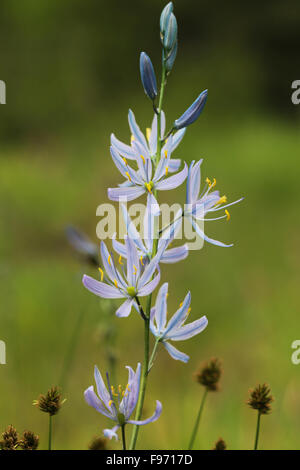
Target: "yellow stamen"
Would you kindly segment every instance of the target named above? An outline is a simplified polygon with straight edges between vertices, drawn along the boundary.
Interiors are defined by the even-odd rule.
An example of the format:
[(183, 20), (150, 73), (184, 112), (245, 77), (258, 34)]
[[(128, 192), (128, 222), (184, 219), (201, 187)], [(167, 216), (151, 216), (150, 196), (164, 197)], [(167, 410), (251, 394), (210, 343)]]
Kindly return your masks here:
[(129, 384), (127, 384), (126, 388), (130, 393), (131, 390), (129, 386)]
[(147, 140), (150, 141), (151, 133), (151, 129), (150, 128), (146, 128), (146, 132)]
[(183, 303), (182, 301), (179, 305), (180, 309), (182, 307)]
[(140, 155), (141, 160), (142, 158), (144, 165), (145, 163), (145, 159), (143, 155)]
[(108, 261), (109, 265), (111, 265), (110, 261), (111, 259), (111, 255), (108, 256)]
[(230, 215), (229, 211), (226, 209), (225, 208), (225, 213), (227, 217), (227, 219), (225, 220), (229, 221), (231, 216)]
[(131, 135), (131, 141), (132, 143), (135, 139), (133, 135)]
[(111, 386), (112, 395), (116, 397), (119, 395), (115, 393), (115, 390), (113, 386)]
[(209, 187), (211, 187), (211, 183), (212, 184), (210, 179), (207, 177), (206, 180), (205, 180)]
[(108, 404), (109, 408), (112, 404), (113, 402), (113, 400), (110, 400)]
[(122, 258), (122, 257), (120, 254), (118, 261), (120, 265), (123, 265)]
[(140, 257), (140, 261), (142, 265), (143, 267), (144, 265), (143, 260), (143, 256)]
[(103, 270), (99, 267), (98, 269), (101, 275), (101, 283), (103, 280), (104, 274)]
[(216, 205), (222, 204), (227, 202), (227, 198), (225, 195), (223, 196), (217, 201)]
[(134, 275), (138, 274), (137, 273), (137, 269), (135, 265), (133, 265), (134, 271)]
[(125, 157), (123, 157), (123, 162), (124, 160), (125, 165), (128, 165), (127, 161)]
[(118, 288), (118, 284), (116, 279), (114, 279), (114, 283), (116, 287), (117, 288)]
[(126, 174), (130, 182), (131, 182), (131, 177), (129, 173), (129, 172), (124, 173)]
[(166, 149), (164, 153), (165, 155), (166, 160), (168, 156), (167, 150)]
[(122, 389), (121, 385), (118, 385), (118, 390), (121, 395)]
[(216, 183), (216, 178), (213, 178), (213, 182), (211, 186), (212, 188), (216, 186), (217, 182)]
[(190, 307), (187, 312), (187, 315), (189, 315), (191, 311), (191, 307)]
[(122, 391), (122, 397), (126, 396), (125, 395), (125, 391)]
[(168, 174), (168, 169), (169, 169), (167, 165), (165, 171), (167, 177)]
[(152, 187), (150, 183), (145, 183), (146, 189), (147, 187), (148, 192), (152, 194)]

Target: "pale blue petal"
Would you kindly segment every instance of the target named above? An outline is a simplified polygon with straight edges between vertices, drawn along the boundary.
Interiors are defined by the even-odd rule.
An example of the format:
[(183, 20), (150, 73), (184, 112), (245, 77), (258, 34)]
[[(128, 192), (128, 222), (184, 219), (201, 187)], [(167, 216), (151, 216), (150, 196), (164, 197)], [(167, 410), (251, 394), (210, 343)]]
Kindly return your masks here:
[(170, 355), (173, 359), (181, 361), (185, 363), (187, 363), (189, 360), (189, 356), (184, 353), (180, 351), (168, 342), (163, 342), (163, 344), (166, 349)]
[(171, 176), (156, 183), (156, 189), (161, 190), (170, 190), (175, 188), (179, 186), (183, 183), (187, 176), (188, 172), (186, 162), (184, 165), (184, 169), (175, 175)]
[(202, 230), (201, 230), (196, 221), (195, 221), (192, 217), (191, 222), (195, 230), (200, 237), (206, 241), (214, 245), (216, 245), (222, 247), (230, 247), (234, 245), (232, 244), (227, 245), (221, 242), (210, 238), (206, 236)]
[(169, 321), (166, 330), (165, 328), (164, 337), (165, 337), (169, 331), (170, 331), (174, 328), (181, 326), (182, 322), (185, 320), (191, 301), (191, 294), (189, 291), (182, 304), (182, 305), (175, 313)]
[(85, 390), (84, 395), (85, 400), (87, 404), (91, 406), (99, 412), (105, 416), (111, 419), (113, 419), (113, 415), (106, 410), (106, 409), (95, 393), (94, 391), (94, 387), (90, 386), (89, 388)]
[(227, 207), (231, 206), (240, 202), (245, 198), (243, 197), (233, 202), (223, 205), (220, 206), (212, 209), (210, 210), (211, 212), (227, 208)]
[(146, 192), (146, 188), (137, 186), (139, 187), (131, 186), (133, 187), (124, 187), (112, 188), (108, 188), (108, 198), (113, 201), (119, 201), (121, 198), (125, 203), (126, 199), (127, 201), (131, 201), (139, 197), (144, 193)]
[(133, 299), (131, 298), (129, 299), (128, 299), (118, 308), (116, 312), (116, 316), (120, 318), (124, 317), (128, 317), (131, 312), (133, 301)]
[(174, 172), (178, 171), (181, 165), (181, 159), (172, 159), (172, 157), (169, 161), (169, 171), (170, 173), (174, 173)]
[(157, 331), (160, 332), (165, 328), (167, 316), (167, 302), (168, 288), (168, 284), (166, 281), (161, 287), (159, 291), (156, 299), (155, 308), (155, 319), (157, 327)]
[(128, 235), (129, 236), (131, 240), (133, 240), (136, 245), (142, 252), (146, 252), (144, 245), (138, 232), (136, 228), (129, 215), (125, 205), (121, 203), (121, 207), (123, 214), (124, 220), (126, 227)]
[(133, 242), (129, 236), (125, 236), (125, 243), (127, 255), (127, 281), (129, 286), (133, 286), (135, 287), (137, 283), (136, 281), (139, 277), (140, 271), (140, 266), (139, 259), (136, 247)]
[(136, 372), (133, 371), (131, 367), (127, 366), (129, 372), (128, 383), (130, 392), (129, 390), (127, 397), (124, 397), (126, 401), (124, 404), (124, 413), (126, 421), (129, 419), (135, 408), (138, 400), (140, 385), (141, 368), (141, 364), (139, 362), (137, 366)]
[(172, 149), (171, 151), (173, 152), (177, 147), (180, 143), (184, 136), (186, 131), (186, 128), (182, 128), (184, 129), (180, 129), (180, 130), (173, 134)]
[(153, 292), (156, 288), (160, 280), (160, 273), (158, 273), (153, 280), (141, 288), (138, 289), (138, 295), (141, 296), (146, 296)]
[(167, 339), (169, 339), (173, 341), (180, 341), (188, 339), (200, 333), (207, 327), (208, 323), (206, 316), (204, 316), (199, 319), (186, 325), (180, 327), (180, 328), (172, 330), (164, 337)]
[(153, 194), (148, 192), (147, 201), (147, 205), (150, 209), (151, 207), (151, 211), (154, 216), (158, 216), (160, 212), (160, 208), (158, 203), (156, 199)]
[(103, 380), (100, 372), (96, 365), (94, 368), (94, 378), (96, 383), (97, 391), (98, 395), (106, 407), (110, 410), (109, 403), (110, 399), (111, 399), (107, 389)]
[(147, 142), (144, 136), (136, 122), (135, 117), (132, 111), (130, 110), (129, 109), (128, 118), (129, 124), (131, 131), (132, 134), (137, 141), (140, 142), (144, 149), (146, 154), (147, 148)]
[(120, 426), (118, 424), (111, 429), (104, 429), (103, 432), (104, 436), (110, 439), (113, 437), (117, 440), (118, 440), (118, 435), (116, 433)]
[(149, 418), (148, 419), (139, 421), (135, 420), (128, 420), (127, 423), (137, 425), (145, 425), (155, 421), (160, 417), (162, 410), (162, 406), (161, 402), (157, 400), (156, 403), (156, 408), (154, 414)]
[(127, 253), (125, 245), (121, 243), (114, 238), (112, 240), (112, 244), (115, 251), (124, 258), (128, 257), (127, 256)]
[(162, 256), (161, 261), (161, 263), (164, 263), (169, 264), (178, 262), (185, 259), (188, 255), (188, 247), (186, 243), (185, 245), (178, 247), (173, 248), (171, 249), (167, 249)]
[(132, 147), (122, 142), (118, 139), (116, 138), (114, 134), (111, 134), (111, 143), (122, 156), (128, 159), (136, 160), (136, 154)]
[(84, 275), (82, 280), (83, 284), (89, 291), (98, 296), (104, 298), (124, 298), (125, 296), (120, 290), (113, 286), (110, 286), (102, 282), (96, 280), (89, 276), (85, 275)]

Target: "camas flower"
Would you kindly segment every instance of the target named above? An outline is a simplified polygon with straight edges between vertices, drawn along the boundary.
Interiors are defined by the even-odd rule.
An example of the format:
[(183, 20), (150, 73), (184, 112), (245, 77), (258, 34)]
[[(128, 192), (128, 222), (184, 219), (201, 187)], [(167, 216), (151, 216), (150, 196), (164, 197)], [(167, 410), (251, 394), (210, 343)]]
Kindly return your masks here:
[[(205, 186), (199, 197), (200, 187), (200, 168), (202, 160), (197, 161), (199, 162), (192, 161), (188, 173), (186, 192), (186, 207), (184, 211), (184, 216), (188, 219), (199, 236), (206, 241), (215, 245), (226, 247), (234, 246), (231, 244), (227, 245), (221, 242), (208, 237), (204, 233), (198, 225), (197, 220), (202, 221), (208, 221), (217, 220), (225, 218), (229, 221), (230, 215), (227, 209), (230, 206), (243, 200), (243, 197), (231, 203), (226, 204), (227, 200), (226, 196), (221, 197), (219, 191), (212, 191), (216, 184), (216, 180), (210, 181), (207, 177)], [(205, 215), (219, 211), (220, 210), (225, 210), (225, 215), (214, 218), (206, 218)]]
[(152, 278), (156, 270), (165, 246), (163, 244), (156, 255), (147, 266), (143, 266), (139, 258), (136, 246), (128, 235), (125, 239), (126, 255), (126, 273), (124, 269), (124, 264), (120, 255), (119, 260), (119, 264), (122, 269), (122, 274), (116, 267), (112, 253), (109, 253), (105, 243), (102, 240), (100, 249), (103, 269), (99, 268), (101, 276), (101, 282), (85, 274), (82, 280), (84, 286), (92, 293), (103, 298), (114, 298), (118, 299), (125, 298), (125, 302), (117, 309), (116, 314), (119, 317), (126, 317), (131, 313), (132, 305), (139, 311), (136, 301), (136, 296), (141, 297), (149, 295), (155, 289), (159, 282), (160, 278), (160, 273), (158, 272), (152, 280)]
[(188, 339), (198, 334), (204, 330), (208, 323), (206, 316), (204, 316), (194, 322), (184, 325), (190, 312), (191, 295), (189, 291), (184, 300), (180, 305), (179, 309), (175, 313), (167, 324), (167, 307), (168, 283), (164, 283), (158, 293), (155, 306), (151, 310), (151, 314), (150, 327), (153, 334), (164, 346), (173, 359), (185, 362), (189, 361), (189, 356), (181, 352), (168, 342), (169, 340), (174, 341), (180, 341)]
[(84, 396), (87, 403), (99, 412), (116, 423), (112, 429), (104, 429), (104, 435), (110, 439), (113, 437), (118, 440), (117, 430), (122, 426), (127, 424), (144, 425), (155, 421), (159, 418), (162, 411), (162, 404), (157, 399), (155, 413), (149, 419), (138, 421), (129, 419), (130, 418), (136, 406), (139, 394), (140, 384), (141, 366), (139, 362), (135, 372), (131, 367), (127, 366), (128, 372), (128, 383), (124, 390), (119, 384), (117, 392), (110, 384), (108, 375), (107, 373), (108, 389), (105, 385), (100, 372), (96, 366), (94, 373), (98, 396), (96, 394), (92, 385), (84, 392)]
[[(137, 249), (139, 258), (143, 264), (148, 264), (150, 261), (152, 256), (154, 240), (158, 235), (154, 233), (155, 227), (155, 216), (148, 202), (145, 213), (143, 226), (144, 232), (144, 239), (142, 239), (130, 217), (124, 204), (121, 205), (127, 232), (135, 244)], [(175, 222), (171, 224), (169, 228), (164, 231), (163, 235), (158, 242), (158, 252), (164, 247), (160, 260), (163, 263), (175, 263), (186, 258), (188, 255), (188, 249), (187, 244), (178, 247), (166, 249), (175, 237), (177, 230), (180, 228), (182, 211), (181, 208), (175, 216)], [(126, 246), (115, 239), (113, 239), (113, 246), (115, 251), (119, 253), (122, 257), (127, 258)]]
[(117, 188), (108, 188), (108, 198), (116, 202), (122, 199), (129, 201), (136, 199), (143, 194), (147, 194), (149, 201), (156, 215), (158, 214), (160, 210), (156, 199), (153, 193), (156, 190), (170, 190), (179, 186), (183, 183), (187, 176), (188, 171), (186, 163), (184, 163), (184, 169), (178, 173), (168, 177), (170, 159), (172, 143), (172, 136), (170, 136), (166, 145), (165, 156), (161, 158), (155, 170), (153, 172), (153, 164), (151, 158), (146, 158), (141, 154), (137, 160), (138, 168), (138, 172), (130, 167), (126, 159), (121, 157), (119, 153), (111, 145), (111, 154), (115, 164), (119, 170), (126, 179), (126, 185), (121, 185)]
[[(155, 113), (153, 119), (151, 128), (147, 128), (147, 137), (144, 136), (136, 122), (133, 112), (129, 109), (128, 118), (131, 134), (131, 144), (130, 146), (117, 139), (114, 134), (111, 134), (111, 144), (123, 158), (130, 160), (134, 160), (138, 161), (142, 154), (145, 159), (149, 158), (153, 159), (156, 155), (157, 147), (157, 116)], [(173, 138), (169, 150), (171, 155), (181, 141), (185, 133), (185, 128), (173, 133)], [(170, 158), (169, 163), (169, 172), (171, 173), (177, 171), (181, 164), (181, 159), (174, 159)], [(164, 111), (161, 111), (161, 133), (160, 138), (163, 139), (165, 132), (166, 124)], [(161, 157), (165, 157), (165, 151), (167, 148), (166, 143), (162, 146), (161, 153)]]

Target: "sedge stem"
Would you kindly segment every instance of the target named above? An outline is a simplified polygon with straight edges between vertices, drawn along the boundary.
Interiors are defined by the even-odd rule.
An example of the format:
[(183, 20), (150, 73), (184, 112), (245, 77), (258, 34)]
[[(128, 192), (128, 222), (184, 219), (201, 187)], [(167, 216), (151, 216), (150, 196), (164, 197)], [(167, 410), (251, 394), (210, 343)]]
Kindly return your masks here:
[(257, 424), (256, 429), (255, 441), (254, 446), (254, 450), (257, 450), (258, 446), (259, 435), (260, 427), (260, 420), (261, 414), (258, 410)]
[(203, 394), (200, 406), (193, 430), (190, 441), (189, 445), (188, 450), (192, 450), (197, 433), (200, 421), (204, 406), (207, 394), (207, 388), (205, 388), (204, 394)]
[(52, 416), (53, 415), (49, 414), (49, 428), (48, 445), (48, 450), (51, 450), (52, 444)]

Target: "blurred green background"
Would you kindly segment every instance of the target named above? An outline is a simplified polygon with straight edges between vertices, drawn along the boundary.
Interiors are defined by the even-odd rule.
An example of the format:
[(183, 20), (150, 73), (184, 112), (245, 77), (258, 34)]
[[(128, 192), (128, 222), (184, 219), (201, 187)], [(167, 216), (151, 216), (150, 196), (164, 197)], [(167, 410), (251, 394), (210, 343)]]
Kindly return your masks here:
[[(224, 374), (220, 393), (209, 395), (196, 445), (200, 449), (209, 449), (221, 435), (233, 450), (253, 447), (256, 413), (247, 407), (248, 390), (259, 382), (269, 382), (275, 397), (272, 415), (262, 418), (261, 449), (299, 449), (300, 419), (300, 367), (291, 363), (291, 342), (300, 337), (299, 272), (299, 190), (300, 164), (299, 107), (291, 103), (291, 82), (299, 78), (299, 9), (296, 1), (209, 2), (180, 0), (174, 3), (179, 26), (179, 51), (173, 72), (168, 81), (164, 106), (169, 124), (179, 116), (204, 88), (209, 88), (209, 97), (204, 114), (188, 131), (175, 155), (188, 161), (204, 157), (203, 175), (217, 178), (219, 190), (233, 200), (243, 195), (246, 199), (232, 210), (230, 223), (216, 223), (207, 228), (209, 235), (236, 244), (229, 250), (207, 245), (176, 266), (162, 266), (162, 279), (170, 282), (169, 313), (173, 312), (188, 290), (192, 292), (192, 320), (206, 313), (210, 324), (203, 334), (177, 346), (192, 357), (187, 365), (175, 362), (162, 349), (150, 376), (145, 413), (150, 416), (157, 398), (163, 402), (163, 414), (158, 422), (142, 428), (138, 448), (177, 449), (186, 447), (202, 393), (192, 376), (202, 361), (216, 355), (223, 360)], [(131, 106), (143, 130), (152, 120), (151, 106), (143, 93), (138, 70), (138, 55), (143, 49), (151, 56), (158, 75), (160, 63), (159, 15), (166, 2), (158, 0), (105, 1), (55, 0), (34, 1), (2, 0), (0, 8), (0, 78), (7, 84), (7, 104), (1, 106), (0, 193), (0, 216), (1, 339), (7, 344), (7, 365), (0, 366), (1, 387), (0, 416), (1, 431), (9, 424), (14, 424), (20, 432), (28, 427), (40, 435), (42, 449), (47, 445), (47, 417), (32, 406), (32, 400), (52, 385), (63, 382), (63, 394), (67, 401), (54, 423), (54, 447), (58, 449), (85, 449), (93, 436), (99, 435), (110, 423), (83, 402), (83, 390), (92, 384), (94, 363), (105, 370), (106, 306), (81, 286), (82, 273), (95, 274), (74, 255), (64, 236), (65, 225), (71, 223), (81, 228), (96, 242), (96, 207), (107, 200), (106, 188), (122, 181), (109, 155), (109, 137), (111, 132), (128, 142), (127, 110)], [(126, 383), (125, 364), (134, 365), (143, 358), (143, 324), (135, 313), (126, 320), (110, 317), (111, 326), (117, 329), (116, 344), (118, 383)], [(170, 193), (174, 202), (183, 201), (183, 189)], [(73, 343), (73, 360), (67, 355)], [(79, 323), (80, 329), (77, 340), (74, 335)]]

